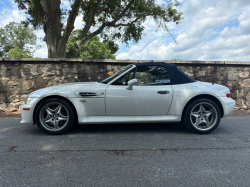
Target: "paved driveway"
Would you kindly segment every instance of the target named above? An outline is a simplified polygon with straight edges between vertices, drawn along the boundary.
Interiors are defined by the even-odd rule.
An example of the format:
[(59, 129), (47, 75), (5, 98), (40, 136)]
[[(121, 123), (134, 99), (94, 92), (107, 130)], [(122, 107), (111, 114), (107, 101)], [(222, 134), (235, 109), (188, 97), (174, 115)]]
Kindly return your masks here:
[(59, 136), (50, 136), (42, 133), (36, 126), (20, 124), (20, 118), (0, 118), (0, 186), (116, 186), (229, 186), (250, 186), (250, 116), (232, 116), (222, 119), (220, 126), (213, 132), (207, 135), (194, 135), (178, 124), (134, 124), (112, 125), (97, 125), (77, 127), (67, 134)]

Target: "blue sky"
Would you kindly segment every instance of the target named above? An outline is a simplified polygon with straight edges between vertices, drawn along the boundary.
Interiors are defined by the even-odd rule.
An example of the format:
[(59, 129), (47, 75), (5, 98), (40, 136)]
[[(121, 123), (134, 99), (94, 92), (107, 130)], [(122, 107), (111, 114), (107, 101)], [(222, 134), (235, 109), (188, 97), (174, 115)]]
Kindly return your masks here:
[[(194, 60), (209, 60), (250, 61), (250, 0), (178, 0), (182, 3), (178, 10), (182, 12), (184, 19), (180, 25), (170, 24), (169, 23), (168, 28), (173, 36), (176, 40), (177, 44), (174, 42), (169, 33), (162, 29), (159, 29), (156, 33), (156, 25), (152, 19), (148, 19), (144, 24), (145, 30), (143, 34), (142, 40), (135, 44), (132, 42), (127, 46), (117, 41), (120, 47), (119, 51), (117, 53), (117, 59), (154, 60), (169, 60), (173, 59)], [(0, 1), (0, 26), (2, 27), (12, 21), (20, 22), (26, 18), (24, 12), (18, 10), (13, 0)], [(42, 44), (43, 48), (35, 52), (35, 56), (40, 57), (47, 57), (47, 53), (46, 44), (38, 40), (38, 43)], [(80, 28), (83, 26), (81, 22), (81, 17), (79, 16), (75, 24), (75, 28)], [(44, 34), (43, 31), (36, 31), (37, 36), (41, 38)], [(66, 7), (68, 3), (68, 0), (63, 0)], [(157, 0), (158, 4), (165, 0)]]

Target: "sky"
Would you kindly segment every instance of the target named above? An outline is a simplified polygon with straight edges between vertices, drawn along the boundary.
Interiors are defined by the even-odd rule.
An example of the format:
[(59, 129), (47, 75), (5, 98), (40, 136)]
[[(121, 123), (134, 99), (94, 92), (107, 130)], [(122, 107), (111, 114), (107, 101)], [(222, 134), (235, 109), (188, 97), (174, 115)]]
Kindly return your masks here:
[[(173, 37), (174, 37), (176, 41), (175, 43), (170, 34), (165, 29), (156, 29), (155, 21), (149, 18), (144, 24), (145, 29), (141, 40), (137, 43), (129, 42), (129, 46), (118, 41), (115, 42), (119, 44), (120, 48), (116, 55), (116, 59), (145, 60), (169, 60), (173, 59), (192, 60), (234, 61), (250, 61), (250, 0), (178, 0), (181, 4), (177, 11), (183, 12), (183, 19), (179, 26), (172, 23), (168, 24), (168, 28)], [(0, 1), (0, 28), (12, 21), (19, 22), (25, 19), (26, 15), (23, 11), (19, 11), (16, 4), (11, 0), (7, 0), (3, 1)], [(37, 57), (47, 58), (47, 51), (46, 44), (40, 39), (36, 41), (44, 47), (35, 52), (34, 56)], [(75, 25), (75, 29), (80, 29), (83, 25), (81, 21), (82, 17), (78, 15)], [(38, 38), (43, 38), (44, 34), (42, 30), (36, 32)], [(64, 7), (68, 5), (68, 0), (62, 0), (64, 3)], [(165, 0), (156, 0), (158, 4)]]

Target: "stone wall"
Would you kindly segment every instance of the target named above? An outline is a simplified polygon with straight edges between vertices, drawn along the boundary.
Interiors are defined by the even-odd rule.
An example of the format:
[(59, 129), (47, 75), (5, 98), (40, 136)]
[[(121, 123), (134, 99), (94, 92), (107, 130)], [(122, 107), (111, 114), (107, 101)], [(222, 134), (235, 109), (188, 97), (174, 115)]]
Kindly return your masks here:
[[(131, 63), (147, 62), (149, 61), (131, 61), (99, 60), (66, 59), (65, 59), (0, 59), (0, 111), (5, 112), (19, 112), (21, 103), (24, 103), (26, 98), (29, 93), (40, 88), (70, 82), (95, 81), (101, 81), (112, 73)], [(213, 61), (210, 62), (206, 61), (165, 61), (163, 62), (174, 63), (187, 74), (196, 80), (208, 82), (212, 82), (224, 85), (230, 88), (232, 93), (232, 98), (236, 99), (238, 109), (250, 109), (250, 62), (227, 62), (221, 61), (217, 62)]]

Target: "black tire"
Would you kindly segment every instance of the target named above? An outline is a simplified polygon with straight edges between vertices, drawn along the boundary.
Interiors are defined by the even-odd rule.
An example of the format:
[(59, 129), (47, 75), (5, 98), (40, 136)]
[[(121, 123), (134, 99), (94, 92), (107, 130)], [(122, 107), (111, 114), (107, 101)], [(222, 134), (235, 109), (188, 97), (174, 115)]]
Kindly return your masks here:
[(191, 131), (200, 134), (206, 134), (211, 132), (217, 128), (220, 122), (221, 116), (221, 112), (217, 104), (213, 101), (209, 99), (198, 99), (189, 104), (184, 114), (183, 119), (186, 127)]
[(64, 133), (70, 130), (73, 126), (75, 122), (75, 116), (74, 111), (68, 102), (65, 101), (61, 99), (56, 98), (52, 98), (44, 101), (39, 105), (35, 113), (35, 119), (36, 123), (39, 128), (39, 129), (48, 134), (53, 135), (59, 135)]

